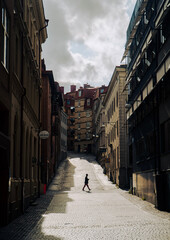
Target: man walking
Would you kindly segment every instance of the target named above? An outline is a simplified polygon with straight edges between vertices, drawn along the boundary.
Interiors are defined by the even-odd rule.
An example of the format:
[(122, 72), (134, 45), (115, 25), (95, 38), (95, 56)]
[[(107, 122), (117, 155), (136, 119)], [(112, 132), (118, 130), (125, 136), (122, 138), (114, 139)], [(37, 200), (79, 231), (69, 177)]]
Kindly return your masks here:
[(88, 185), (88, 181), (89, 181), (88, 177), (88, 173), (87, 175), (86, 173), (84, 186), (82, 190), (84, 191), (84, 188), (87, 186), (89, 190), (91, 190)]

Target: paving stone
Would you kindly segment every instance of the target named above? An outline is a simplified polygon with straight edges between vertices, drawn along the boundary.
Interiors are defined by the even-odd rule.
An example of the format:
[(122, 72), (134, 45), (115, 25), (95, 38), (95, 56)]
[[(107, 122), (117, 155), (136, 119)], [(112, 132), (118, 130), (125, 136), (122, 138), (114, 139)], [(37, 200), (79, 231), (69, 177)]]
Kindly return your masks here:
[[(42, 240), (46, 239), (53, 240), (60, 239), (73, 240), (96, 240), (100, 239), (111, 240), (159, 240), (166, 240), (170, 239), (170, 214), (166, 212), (162, 212), (155, 209), (153, 205), (137, 197), (130, 194), (126, 191), (119, 189), (108, 180), (102, 169), (91, 155), (76, 155), (72, 154), (69, 158), (62, 163), (58, 169), (55, 177), (48, 189), (47, 193), (36, 200), (37, 205), (29, 207), (26, 213), (15, 220), (7, 226), (0, 229), (0, 240)], [(92, 191), (82, 191), (84, 179), (86, 173), (88, 173), (90, 179), (89, 184)]]

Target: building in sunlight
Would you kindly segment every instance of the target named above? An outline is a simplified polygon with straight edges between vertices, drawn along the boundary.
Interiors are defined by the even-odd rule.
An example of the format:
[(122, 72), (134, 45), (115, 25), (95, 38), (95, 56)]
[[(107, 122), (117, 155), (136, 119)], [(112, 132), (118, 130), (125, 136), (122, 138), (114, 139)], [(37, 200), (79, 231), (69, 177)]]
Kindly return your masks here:
[(105, 127), (104, 123), (106, 122), (106, 118), (105, 111), (103, 104), (103, 101), (108, 89), (109, 88), (104, 85), (102, 86), (96, 90), (96, 93), (94, 98), (93, 111), (93, 152), (96, 156), (97, 161), (99, 162), (102, 167), (104, 172), (107, 174), (108, 164), (106, 161), (106, 153), (105, 132)]
[[(71, 151), (79, 152), (84, 153), (90, 153), (95, 152), (93, 145), (94, 145), (94, 132), (95, 132), (93, 124), (93, 106), (96, 95), (96, 93), (98, 89), (102, 89), (102, 87), (98, 88), (91, 87), (90, 85), (84, 83), (84, 87), (80, 87), (77, 91), (75, 85), (71, 85), (71, 90), (70, 92), (65, 94), (64, 96), (65, 102), (65, 110), (68, 116), (68, 150)], [(104, 85), (103, 89), (107, 88)]]
[(93, 137), (93, 117), (92, 119), (93, 114), (92, 112), (95, 94), (96, 92), (96, 88), (94, 88), (88, 85), (89, 84), (84, 84), (84, 87), (81, 87), (77, 90), (75, 98), (75, 131), (74, 150), (75, 152), (88, 153), (92, 153)]
[(106, 155), (105, 153), (106, 159), (105, 158), (106, 163), (106, 172), (111, 180), (121, 188), (126, 188), (130, 186), (131, 168), (131, 163), (128, 159), (127, 144), (127, 133), (126, 116), (125, 105), (127, 97), (127, 92), (123, 91), (125, 83), (126, 75), (126, 65), (122, 65), (116, 67), (114, 71), (110, 82), (108, 88), (106, 95), (103, 101), (103, 104), (105, 112), (105, 122), (101, 123), (105, 126), (105, 135), (106, 141), (105, 139)]

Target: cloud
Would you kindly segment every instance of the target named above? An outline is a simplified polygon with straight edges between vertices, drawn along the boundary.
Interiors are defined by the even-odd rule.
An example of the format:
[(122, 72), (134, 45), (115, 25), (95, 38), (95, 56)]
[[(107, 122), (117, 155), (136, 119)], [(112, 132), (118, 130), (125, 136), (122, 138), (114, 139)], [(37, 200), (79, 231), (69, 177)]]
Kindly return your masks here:
[(126, 29), (127, 29), (130, 17), (134, 4), (134, 0), (71, 0), (44, 0), (45, 17), (50, 19), (48, 30), (48, 38), (43, 47), (43, 56), (48, 69), (52, 70), (56, 81), (58, 81), (60, 85), (64, 85), (66, 91), (70, 91), (68, 85), (75, 84), (78, 86), (88, 83), (94, 86), (99, 86), (103, 84), (107, 85), (109, 82), (115, 66), (120, 64), (126, 40)]

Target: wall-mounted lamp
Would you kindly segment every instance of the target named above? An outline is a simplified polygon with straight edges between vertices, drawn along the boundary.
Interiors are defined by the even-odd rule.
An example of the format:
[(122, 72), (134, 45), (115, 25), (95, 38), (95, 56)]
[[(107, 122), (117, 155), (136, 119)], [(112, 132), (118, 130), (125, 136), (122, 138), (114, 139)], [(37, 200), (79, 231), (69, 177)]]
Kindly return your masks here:
[(128, 103), (126, 103), (125, 106), (126, 109), (130, 109), (132, 106), (132, 104)]
[(141, 103), (143, 101), (141, 100), (134, 100), (134, 102), (128, 102), (125, 104), (125, 108), (128, 109), (130, 109), (131, 108), (133, 103), (137, 102)]
[(105, 127), (106, 123), (107, 124), (115, 125), (117, 123), (115, 122), (103, 122), (102, 125), (102, 127)]

